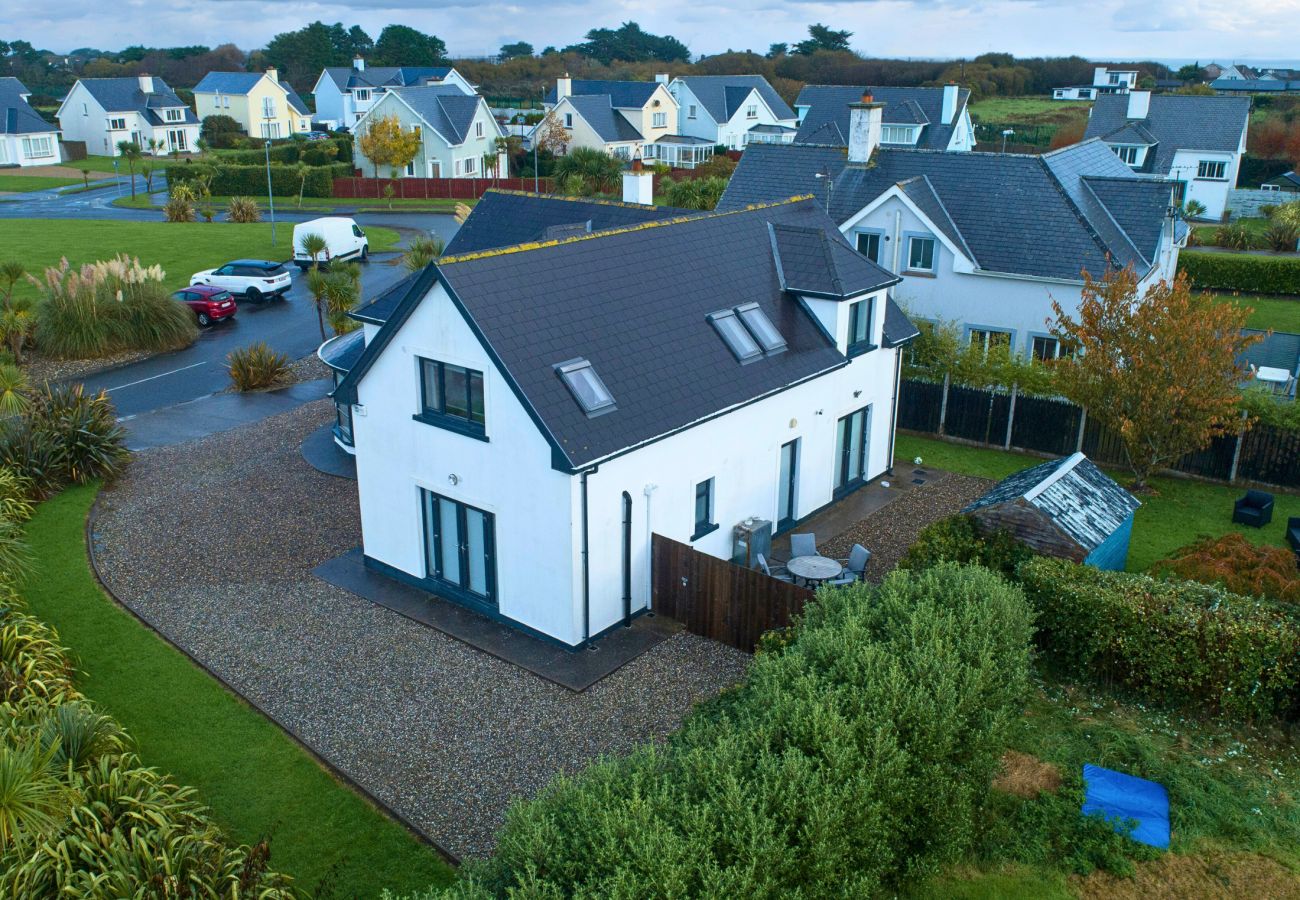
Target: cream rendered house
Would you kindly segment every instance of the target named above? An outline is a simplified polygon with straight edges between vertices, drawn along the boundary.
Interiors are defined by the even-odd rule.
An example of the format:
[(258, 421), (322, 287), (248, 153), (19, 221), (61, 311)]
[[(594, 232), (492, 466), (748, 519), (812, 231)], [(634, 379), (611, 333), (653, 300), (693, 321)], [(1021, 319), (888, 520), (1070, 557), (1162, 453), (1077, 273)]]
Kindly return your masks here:
[(194, 89), (196, 110), (200, 120), (216, 115), (228, 116), (238, 122), (249, 136), (276, 139), (310, 131), (311, 115), (304, 102), (288, 84), (280, 81), (276, 68), (269, 68), (263, 73), (235, 72), (209, 72)]
[(624, 159), (637, 158), (662, 160), (670, 165), (691, 167), (713, 155), (714, 140), (682, 134), (679, 129), (679, 105), (664, 82), (574, 80), (566, 76), (557, 79), (556, 87), (543, 102), (571, 136), (566, 150), (582, 147), (595, 148)]

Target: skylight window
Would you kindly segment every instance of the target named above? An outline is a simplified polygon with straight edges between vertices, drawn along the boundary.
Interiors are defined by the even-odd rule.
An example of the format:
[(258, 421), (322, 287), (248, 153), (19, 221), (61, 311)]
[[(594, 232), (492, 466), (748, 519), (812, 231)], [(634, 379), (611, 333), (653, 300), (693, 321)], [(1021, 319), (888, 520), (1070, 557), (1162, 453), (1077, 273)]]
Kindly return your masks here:
[(740, 362), (748, 362), (761, 356), (762, 351), (758, 344), (733, 310), (729, 309), (711, 314), (708, 318), (727, 346)]
[(751, 303), (736, 308), (736, 313), (753, 337), (766, 353), (774, 353), (785, 348), (786, 341), (757, 303)]
[(611, 411), (615, 406), (615, 400), (588, 360), (581, 357), (555, 366), (557, 372), (580, 406), (589, 416)]

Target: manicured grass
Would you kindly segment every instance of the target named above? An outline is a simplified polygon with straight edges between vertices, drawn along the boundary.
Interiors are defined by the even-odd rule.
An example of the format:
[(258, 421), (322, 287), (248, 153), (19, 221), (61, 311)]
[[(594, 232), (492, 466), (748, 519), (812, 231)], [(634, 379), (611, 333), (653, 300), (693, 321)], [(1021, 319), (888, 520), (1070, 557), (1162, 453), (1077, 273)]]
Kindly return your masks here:
[(1247, 321), (1247, 327), (1264, 330), (1270, 329), (1280, 332), (1300, 333), (1300, 298), (1292, 297), (1268, 297), (1247, 295), (1236, 296), (1221, 294), (1215, 297), (1221, 302), (1231, 302), (1251, 308), (1253, 311)]
[[(1252, 236), (1261, 237), (1270, 225), (1270, 219), (1262, 217), (1243, 217), (1232, 220), (1231, 225), (1243, 225)], [(1195, 236), (1200, 243), (1205, 246), (1215, 246), (1214, 236), (1220, 224), (1194, 225)]]
[[(61, 165), (86, 171), (114, 174), (114, 157), (93, 155), (82, 160), (70, 161)], [(127, 175), (129, 170), (125, 159), (117, 158), (118, 165), (117, 172), (122, 175)]]
[(36, 175), (0, 175), (0, 192), (25, 192), (51, 189), (73, 185), (81, 185), (82, 181), (76, 178), (49, 177)]
[(453, 871), (436, 854), (354, 792), (338, 782), (275, 725), (229, 691), (105, 596), (92, 576), (85, 553), (83, 526), (98, 487), (76, 487), (42, 505), (28, 529), (38, 572), (22, 590), (34, 614), (55, 626), (77, 659), (83, 693), (115, 717), (136, 740), (143, 761), (196, 788), (218, 822), (237, 842), (252, 843), (270, 835), (273, 868), (290, 873), (310, 895), (344, 898), (376, 896), (382, 888), (409, 891), (452, 881)]
[[(280, 223), (277, 228), (277, 244), (271, 245), (271, 224), (128, 222), (105, 220), (31, 220), (11, 220), (5, 223), (6, 239), (0, 253), (0, 259), (15, 259), (24, 263), (28, 271), (39, 276), (46, 266), (57, 265), (64, 255), (75, 265), (111, 258), (120, 252), (135, 256), (145, 265), (159, 264), (165, 269), (167, 285), (176, 288), (186, 285), (193, 273), (239, 258), (264, 258), (284, 261), (291, 257), (292, 224)], [(373, 253), (394, 248), (400, 237), (393, 229), (374, 227), (366, 229)], [(35, 296), (36, 287), (21, 281), (18, 290)]]
[[(1245, 492), (1243, 488), (1170, 477), (1161, 477), (1151, 480), (1155, 493), (1140, 496), (1143, 504), (1136, 514), (1128, 562), (1129, 571), (1145, 571), (1153, 563), (1201, 535), (1219, 535), (1231, 532), (1239, 533), (1254, 543), (1284, 546), (1284, 531), (1287, 517), (1300, 516), (1300, 496), (1275, 491), (1275, 508), (1272, 524), (1259, 530), (1231, 523), (1233, 502)], [(904, 460), (921, 456), (928, 467), (996, 480), (1043, 460), (1030, 455), (962, 445), (930, 438), (900, 433), (897, 438), (896, 455)], [(1131, 482), (1131, 476), (1123, 470), (1108, 470), (1122, 485)]]
[[(345, 209), (358, 212), (387, 212), (390, 208), (387, 200), (370, 198), (353, 199), (343, 198), (304, 198), (300, 207), (296, 195), (291, 197), (276, 197), (276, 209), (285, 211), (304, 210), (331, 211), (337, 209)], [(459, 203), (472, 208), (477, 200), (453, 200), (439, 199), (393, 198), (391, 209), (395, 210), (452, 213)], [(114, 200), (112, 205), (130, 208), (156, 208), (149, 195), (138, 192), (135, 197), (126, 196)], [(218, 196), (210, 199), (217, 210), (224, 210), (231, 198), (227, 196)], [(266, 201), (264, 195), (255, 198), (266, 214)]]
[(972, 104), (970, 110), (973, 117), (985, 122), (1015, 122), (1045, 124), (1087, 119), (1087, 111), (1092, 105), (1091, 101), (1057, 101), (1041, 96), (994, 97)]

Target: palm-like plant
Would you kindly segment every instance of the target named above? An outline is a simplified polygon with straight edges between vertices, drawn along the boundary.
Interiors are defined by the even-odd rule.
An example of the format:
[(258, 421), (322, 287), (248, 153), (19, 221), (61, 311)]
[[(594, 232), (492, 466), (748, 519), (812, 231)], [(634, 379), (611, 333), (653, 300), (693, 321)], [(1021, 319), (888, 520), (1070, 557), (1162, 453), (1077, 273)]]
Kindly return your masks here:
[(622, 164), (620, 160), (602, 151), (592, 148), (576, 148), (556, 162), (554, 175), (561, 180), (566, 180), (571, 176), (581, 177), (590, 192), (605, 192), (613, 189), (622, 173)]
[(122, 730), (112, 718), (98, 713), (86, 703), (78, 701), (59, 704), (45, 719), (39, 731), (40, 748), (50, 756), (51, 764), (61, 770), (80, 771), (104, 755), (118, 755), (126, 751), (126, 739)]
[(3, 307), (8, 307), (11, 303), (16, 285), (25, 276), (26, 272), (24, 264), (16, 260), (8, 260), (0, 263), (0, 295), (3, 299)]
[(122, 140), (118, 142), (116, 147), (120, 156), (126, 160), (129, 172), (132, 198), (136, 197), (135, 184), (135, 167), (142, 157), (142, 151), (140, 145), (133, 141)]
[(302, 251), (312, 259), (312, 269), (308, 277), (308, 286), (313, 298), (318, 316), (318, 324), (322, 342), (326, 339), (325, 324), (325, 285), (321, 268), (322, 261), (328, 261), (328, 245), (323, 235), (314, 232), (303, 235), (300, 242)]
[(0, 846), (8, 848), (56, 829), (68, 809), (69, 790), (52, 774), (50, 763), (51, 754), (44, 752), (35, 743), (22, 747), (0, 746)]
[[(30, 386), (25, 374), (16, 364), (0, 363), (0, 416), (14, 416), (22, 414), (28, 408), (30, 400)], [(0, 314), (0, 329), (4, 328), (3, 320), (9, 313)]]
[(421, 271), (443, 254), (445, 244), (440, 237), (430, 234), (424, 234), (413, 239), (402, 257), (402, 263), (409, 273)]

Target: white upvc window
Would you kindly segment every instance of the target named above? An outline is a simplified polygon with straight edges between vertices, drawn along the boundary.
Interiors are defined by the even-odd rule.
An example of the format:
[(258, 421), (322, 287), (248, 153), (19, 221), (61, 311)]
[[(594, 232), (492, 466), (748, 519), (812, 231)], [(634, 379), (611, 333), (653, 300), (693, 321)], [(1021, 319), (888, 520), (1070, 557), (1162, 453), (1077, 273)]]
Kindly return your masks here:
[(82, 103), (83, 116), (88, 116), (88, 104)]
[(573, 129), (573, 113), (565, 113), (564, 118), (564, 127), (567, 129)]
[(475, 157), (469, 157), (463, 160), (463, 173), (467, 175), (472, 175), (476, 174), (477, 168), (477, 161)]
[(167, 131), (168, 140), (168, 144), (172, 152), (185, 152), (188, 148), (186, 131), (183, 129), (175, 129)]
[(276, 114), (275, 109), (274, 98), (268, 96), (262, 97), (262, 114), (264, 118), (274, 118)]
[(53, 139), (49, 136), (23, 137), (23, 152), (25, 157), (31, 159), (54, 156), (54, 150)]
[(1204, 160), (1198, 162), (1197, 179), (1216, 180), (1224, 180), (1226, 177), (1226, 162), (1222, 161)]
[(916, 132), (914, 128), (906, 126), (888, 125), (882, 126), (881, 139), (881, 143), (900, 144), (911, 144), (915, 142)]
[(1001, 347), (1009, 349), (1012, 343), (1012, 332), (1000, 330), (972, 328), (969, 332), (969, 345), (980, 349), (985, 357), (991, 349)]
[(746, 109), (746, 119), (756, 119), (758, 116), (758, 108), (756, 104), (749, 104)]
[(480, 138), (484, 137), (484, 128), (483, 123), (480, 121), (475, 123), (475, 137)]
[(370, 90), (366, 89), (356, 89), (354, 92), (354, 99), (358, 102), (368, 102), (370, 99)]
[(422, 129), (420, 124), (412, 124), (410, 127), (410, 131), (422, 140)]
[(165, 112), (165, 120), (169, 122), (178, 122), (183, 121), (184, 117), (183, 109), (167, 109)]
[(230, 108), (230, 99), (228, 95), (226, 95), (221, 97), (221, 104), (223, 108)]
[(121, 131), (126, 129), (126, 122), (124, 117), (118, 117), (108, 119), (108, 129), (111, 131)]
[(1125, 163), (1131, 166), (1136, 166), (1138, 163), (1139, 148), (1135, 146), (1118, 146), (1113, 148), (1118, 157)]
[(688, 107), (688, 119), (697, 119), (697, 106), (694, 104), (690, 104)]
[(652, 127), (657, 128), (661, 128), (666, 127), (666, 112), (656, 112), (652, 114)]

